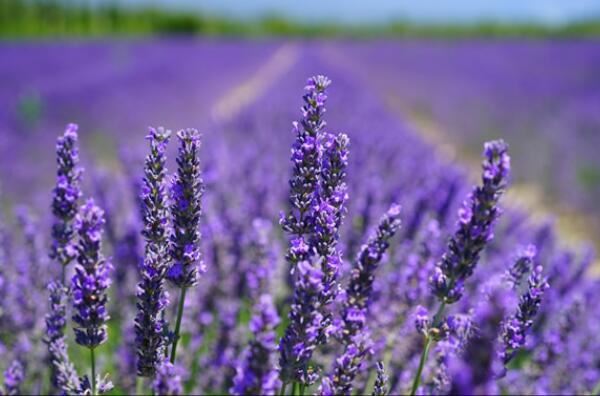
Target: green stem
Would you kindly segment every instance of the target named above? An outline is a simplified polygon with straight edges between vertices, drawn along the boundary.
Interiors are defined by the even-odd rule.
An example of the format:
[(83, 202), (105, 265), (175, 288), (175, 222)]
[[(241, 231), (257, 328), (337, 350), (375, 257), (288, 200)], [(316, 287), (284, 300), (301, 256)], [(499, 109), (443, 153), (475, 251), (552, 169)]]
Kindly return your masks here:
[(136, 379), (136, 395), (143, 395), (144, 382), (144, 378), (138, 376)]
[(90, 348), (91, 369), (91, 376), (92, 392), (92, 396), (96, 395), (96, 376), (95, 361), (94, 348)]
[(424, 366), (428, 356), (432, 341), (431, 337), (426, 337), (425, 342), (424, 348), (421, 356), (418, 369), (413, 382), (410, 395), (413, 396), (415, 395), (421, 381), (421, 377)]
[(296, 396), (298, 393), (298, 382), (294, 381), (292, 385), (292, 396)]
[(280, 396), (284, 396), (285, 395), (285, 391), (287, 386), (287, 383), (286, 382), (282, 382), (279, 394)]
[(183, 287), (182, 286), (181, 290), (179, 302), (178, 307), (176, 323), (173, 343), (171, 353), (170, 361), (173, 365), (175, 363), (176, 353), (178, 343), (180, 336), (180, 330), (183, 312), (185, 297), (187, 288)]
[[(428, 357), (429, 351), (433, 342), (432, 338), (428, 335), (425, 339), (425, 344), (421, 356), (418, 369), (413, 381), (410, 395), (414, 396), (420, 384), (423, 369)], [(445, 309), (447, 303), (442, 302), (433, 318), (432, 323), (432, 327), (436, 327), (438, 326)]]
[(302, 383), (300, 385), (300, 395), (303, 396), (304, 396), (306, 385)]
[(590, 394), (596, 396), (600, 394), (600, 380), (595, 386)]

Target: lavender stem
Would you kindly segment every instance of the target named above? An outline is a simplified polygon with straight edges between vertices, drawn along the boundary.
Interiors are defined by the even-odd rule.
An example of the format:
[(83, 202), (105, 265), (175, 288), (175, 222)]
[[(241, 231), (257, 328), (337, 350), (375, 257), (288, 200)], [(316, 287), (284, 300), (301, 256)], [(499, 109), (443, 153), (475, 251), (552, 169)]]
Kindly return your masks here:
[(90, 348), (91, 369), (91, 376), (92, 392), (92, 396), (96, 395), (96, 377), (95, 360), (95, 356), (94, 352), (95, 348)]
[[(421, 380), (422, 373), (425, 363), (427, 360), (430, 348), (433, 340), (428, 334), (425, 338), (425, 345), (421, 355), (419, 366), (416, 374), (414, 378), (412, 386), (410, 395), (414, 396), (420, 384)], [(433, 318), (432, 326), (435, 327), (438, 325), (443, 314), (446, 306), (446, 302), (441, 302), (441, 303), (436, 313)]]
[(177, 314), (176, 324), (173, 343), (172, 347), (170, 360), (173, 365), (175, 363), (176, 353), (178, 343), (180, 336), (180, 329), (183, 312), (185, 297), (187, 288), (182, 286), (181, 290)]

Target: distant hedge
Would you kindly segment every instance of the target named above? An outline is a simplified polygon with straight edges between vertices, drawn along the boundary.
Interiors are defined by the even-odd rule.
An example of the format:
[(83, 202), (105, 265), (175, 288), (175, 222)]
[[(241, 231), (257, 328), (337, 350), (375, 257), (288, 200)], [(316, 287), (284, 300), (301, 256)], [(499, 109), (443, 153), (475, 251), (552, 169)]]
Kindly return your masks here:
[(445, 38), (478, 37), (585, 37), (600, 36), (600, 16), (559, 26), (551, 26), (529, 23), (508, 24), (492, 22), (484, 22), (472, 24), (417, 24), (406, 21), (398, 21), (383, 25), (369, 25), (353, 26), (321, 23), (315, 24), (303, 24), (276, 16), (268, 16), (258, 20), (244, 21), (208, 15), (148, 7), (126, 8), (111, 4), (92, 7), (80, 4), (74, 5), (72, 0), (0, 0), (0, 37), (10, 38), (80, 36), (87, 37), (114, 35), (197, 35), (331, 37), (422, 37)]

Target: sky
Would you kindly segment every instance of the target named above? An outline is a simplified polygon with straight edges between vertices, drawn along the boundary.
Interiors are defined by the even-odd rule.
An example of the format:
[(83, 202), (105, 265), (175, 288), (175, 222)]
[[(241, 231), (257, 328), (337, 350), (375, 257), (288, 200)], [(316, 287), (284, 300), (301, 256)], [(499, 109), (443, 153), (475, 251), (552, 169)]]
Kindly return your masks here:
[[(120, 3), (131, 5), (146, 4), (201, 11), (243, 19), (258, 18), (271, 13), (303, 22), (317, 22), (328, 21), (353, 24), (386, 22), (396, 19), (408, 19), (419, 22), (471, 22), (484, 20), (489, 21), (517, 22), (530, 21), (548, 24), (560, 24), (587, 17), (600, 17), (600, 0), (121, 0)], [(99, 3), (104, 0), (94, 0)]]

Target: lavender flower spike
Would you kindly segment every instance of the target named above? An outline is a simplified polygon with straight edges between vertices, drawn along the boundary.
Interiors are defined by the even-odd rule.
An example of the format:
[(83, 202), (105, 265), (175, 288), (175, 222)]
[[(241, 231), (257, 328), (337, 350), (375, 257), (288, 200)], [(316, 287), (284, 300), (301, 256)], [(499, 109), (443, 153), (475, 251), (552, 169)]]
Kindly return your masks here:
[(76, 324), (75, 331), (77, 343), (88, 348), (94, 348), (104, 343), (107, 338), (106, 323), (109, 317), (106, 311), (107, 296), (106, 291), (111, 282), (109, 276), (112, 266), (103, 256), (101, 252), (102, 235), (104, 222), (104, 212), (94, 204), (93, 199), (89, 199), (81, 208), (76, 220), (75, 225), (80, 240), (78, 248), (78, 263), (75, 274), (72, 279), (73, 300), (75, 311), (73, 319)]
[(157, 395), (178, 395), (182, 393), (183, 389), (181, 378), (176, 367), (167, 360), (164, 360), (157, 366), (156, 377), (152, 384), (153, 393)]
[(390, 208), (381, 219), (374, 235), (371, 236), (366, 244), (362, 247), (350, 276), (350, 282), (346, 290), (346, 299), (343, 305), (342, 316), (344, 326), (342, 332), (344, 339), (349, 340), (357, 334), (362, 331), (365, 325), (368, 306), (371, 295), (374, 278), (374, 274), (383, 256), (389, 245), (389, 241), (395, 234), (400, 227), (401, 223), (400, 218), (401, 206), (394, 204)]
[[(62, 339), (64, 344), (64, 329), (66, 325), (66, 306), (65, 302), (66, 298), (66, 290), (62, 284), (58, 282), (52, 282), (47, 286), (50, 293), (49, 303), (50, 301), (50, 312), (45, 316), (46, 329), (46, 333), (43, 341), (49, 346), (49, 358), (54, 368), (54, 362), (59, 361), (62, 356), (56, 353), (58, 351), (51, 346)], [(53, 369), (51, 381), (56, 388), (60, 387), (57, 375), (56, 369)]]
[(318, 205), (317, 190), (320, 175), (320, 152), (319, 147), (322, 131), (326, 124), (323, 118), (325, 111), (326, 89), (330, 84), (330, 80), (323, 76), (316, 76), (309, 79), (305, 88), (307, 92), (303, 97), (304, 103), (302, 110), (303, 117), (300, 123), (293, 123), (293, 130), (296, 135), (296, 140), (293, 145), (291, 159), (293, 166), (293, 174), (290, 180), (290, 203), (293, 210), (286, 216), (282, 215), (280, 222), (284, 230), (296, 236), (291, 243), (290, 249), (287, 255), (287, 259), (293, 269), (297, 263), (308, 258), (309, 249), (299, 248), (309, 245), (308, 237), (312, 232), (314, 224), (314, 208)]
[(366, 325), (368, 307), (371, 295), (375, 272), (389, 245), (389, 241), (401, 226), (400, 215), (401, 209), (399, 205), (393, 204), (381, 219), (375, 233), (362, 248), (358, 256), (355, 266), (352, 270), (350, 282), (346, 292), (346, 297), (342, 309), (342, 339), (345, 346), (343, 354), (335, 360), (331, 381), (335, 394), (350, 394), (352, 389), (352, 383), (365, 356), (370, 350), (369, 332), (365, 329)]
[(23, 365), (17, 360), (14, 360), (10, 365), (4, 372), (4, 383), (2, 393), (4, 395), (17, 395), (21, 394), (20, 389), (25, 377)]
[(352, 384), (357, 374), (361, 364), (367, 354), (371, 352), (371, 342), (369, 338), (368, 332), (362, 332), (352, 337), (345, 349), (343, 354), (337, 358), (334, 363), (333, 372), (329, 378), (329, 385), (326, 381), (321, 387), (322, 393), (329, 386), (333, 395), (350, 395), (352, 392)]
[(326, 125), (323, 116), (325, 112), (326, 90), (331, 81), (323, 76), (316, 76), (308, 79), (303, 98), (302, 120), (292, 126), (297, 138), (292, 147), (293, 174), (290, 180), (290, 198), (291, 210), (286, 217), (283, 213), (280, 222), (282, 228), (292, 236), (286, 258), (295, 277), (293, 301), (289, 315), (290, 322), (279, 345), (280, 355), (281, 378), (285, 386), (289, 382), (294, 381), (307, 386), (316, 380), (316, 376), (308, 366), (312, 353), (321, 340), (323, 316), (321, 310), (324, 274), (320, 264), (315, 257), (314, 238), (316, 212), (319, 208), (318, 190), (321, 174), (320, 151), (319, 146), (323, 129)]
[(204, 189), (199, 162), (198, 153), (200, 146), (200, 135), (196, 129), (186, 129), (178, 131), (177, 136), (180, 142), (177, 160), (178, 170), (172, 181), (171, 194), (172, 202), (171, 209), (173, 225), (173, 232), (171, 236), (170, 254), (173, 262), (167, 273), (167, 278), (179, 288), (187, 288), (196, 284), (200, 273), (206, 272), (202, 262), (199, 247), (201, 235), (199, 230), (200, 218), (202, 213), (201, 200)]
[(234, 395), (256, 394), (265, 395), (274, 395), (278, 389), (280, 385), (278, 374), (272, 358), (277, 349), (277, 345), (275, 341), (275, 328), (279, 322), (279, 317), (273, 303), (272, 298), (269, 294), (261, 295), (253, 316), (250, 322), (250, 329), (254, 337), (250, 344), (249, 348), (244, 352), (242, 362), (236, 369), (236, 375), (233, 381), (233, 386), (230, 391)]
[(308, 261), (302, 261), (297, 264), (297, 273), (293, 301), (288, 317), (290, 322), (279, 344), (280, 357), (279, 362), (281, 370), (280, 376), (284, 384), (295, 380), (305, 385), (313, 384), (317, 376), (308, 365), (311, 356), (319, 341), (323, 317), (320, 311), (320, 299), (323, 288), (323, 273), (320, 268)]
[(511, 361), (517, 351), (525, 345), (527, 332), (533, 323), (533, 320), (539, 309), (544, 292), (549, 286), (547, 280), (542, 274), (542, 266), (537, 266), (532, 271), (528, 280), (528, 290), (521, 296), (516, 313), (507, 320), (503, 325), (502, 334), (503, 347), (500, 353), (500, 356), (504, 365)]
[(164, 356), (166, 323), (163, 314), (168, 301), (167, 293), (164, 289), (164, 277), (170, 261), (169, 250), (168, 207), (167, 197), (164, 184), (167, 171), (165, 151), (170, 137), (171, 132), (162, 128), (151, 128), (148, 137), (150, 141), (151, 151), (146, 158), (144, 172), (143, 186), (141, 195), (144, 227), (142, 234), (146, 240), (144, 261), (140, 266), (140, 280), (137, 290), (137, 314), (135, 320), (135, 337), (137, 353), (137, 375), (145, 377), (151, 377), (155, 374), (157, 365)]
[(383, 362), (378, 361), (376, 365), (377, 369), (377, 375), (372, 394), (372, 396), (386, 396), (388, 391), (387, 388), (388, 377), (385, 373), (384, 366)]
[(173, 262), (167, 272), (167, 278), (180, 289), (180, 294), (172, 348), (170, 357), (171, 363), (175, 362), (176, 352), (184, 306), (186, 290), (197, 283), (200, 273), (206, 272), (200, 256), (200, 217), (202, 213), (201, 202), (204, 187), (199, 163), (198, 152), (200, 145), (200, 135), (196, 129), (185, 129), (177, 133), (180, 143), (177, 159), (178, 168), (177, 173), (173, 179), (171, 191), (172, 195), (171, 216), (172, 214), (173, 231), (171, 235), (170, 254)]
[(69, 124), (63, 136), (59, 137), (56, 144), (57, 162), (57, 178), (56, 185), (53, 191), (52, 211), (55, 219), (52, 228), (52, 244), (49, 256), (60, 263), (63, 267), (63, 283), (65, 282), (64, 275), (65, 268), (77, 255), (74, 239), (73, 221), (77, 213), (78, 205), (78, 200), (81, 196), (80, 181), (82, 170), (78, 165), (79, 159), (77, 144), (78, 137), (76, 124)]
[(444, 304), (450, 304), (459, 300), (463, 293), (463, 286), (466, 279), (471, 276), (481, 253), (486, 244), (493, 238), (493, 225), (501, 213), (498, 202), (506, 187), (510, 166), (510, 158), (507, 153), (508, 146), (501, 140), (486, 143), (484, 147), (484, 155), (482, 181), (482, 185), (475, 188), (459, 212), (458, 229), (453, 237), (449, 240), (447, 250), (438, 264), (435, 272), (430, 281), (434, 293)]
[(101, 250), (103, 227), (105, 220), (103, 211), (95, 205), (93, 199), (89, 199), (81, 208), (75, 222), (75, 228), (79, 234), (78, 261), (72, 281), (73, 304), (75, 311), (73, 316), (75, 336), (75, 342), (90, 349), (91, 369), (91, 392), (95, 395), (97, 380), (95, 370), (95, 362), (94, 349), (107, 341), (107, 322), (109, 318), (106, 310), (107, 296), (107, 289), (111, 282), (109, 276), (112, 266), (102, 255)]
[(349, 139), (344, 133), (336, 136), (329, 134), (324, 138), (321, 168), (321, 176), (319, 194), (319, 205), (315, 212), (315, 244), (316, 250), (320, 257), (323, 274), (323, 289), (321, 297), (321, 302), (324, 318), (322, 326), (322, 342), (326, 342), (332, 327), (332, 315), (328, 310), (328, 306), (334, 301), (337, 294), (338, 286), (337, 278), (342, 259), (342, 255), (338, 247), (339, 232), (346, 209), (345, 204), (348, 198), (347, 187), (345, 181), (348, 162), (348, 149)]

